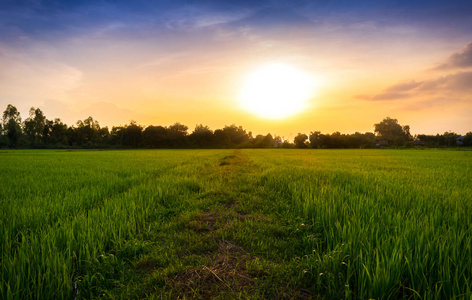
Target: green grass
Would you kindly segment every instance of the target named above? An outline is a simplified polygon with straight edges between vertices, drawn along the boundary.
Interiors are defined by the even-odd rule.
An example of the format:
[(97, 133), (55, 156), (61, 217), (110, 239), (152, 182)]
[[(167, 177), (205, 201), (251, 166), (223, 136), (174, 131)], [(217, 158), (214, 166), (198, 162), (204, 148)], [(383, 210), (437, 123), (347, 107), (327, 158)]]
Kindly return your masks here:
[(315, 298), (338, 299), (459, 299), (472, 298), (472, 152), (443, 150), (265, 150), (42, 151), (0, 151), (0, 191), (1, 299), (101, 298), (106, 299), (247, 298), (256, 299)]

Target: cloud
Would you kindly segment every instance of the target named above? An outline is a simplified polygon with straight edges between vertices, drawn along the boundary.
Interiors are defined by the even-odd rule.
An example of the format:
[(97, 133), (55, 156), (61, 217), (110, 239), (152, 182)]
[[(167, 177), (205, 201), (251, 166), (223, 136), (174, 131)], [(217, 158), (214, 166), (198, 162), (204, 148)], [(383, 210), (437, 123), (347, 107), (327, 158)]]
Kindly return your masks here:
[(80, 69), (57, 60), (52, 59), (48, 48), (43, 48), (39, 47), (32, 49), (25, 50), (16, 48), (11, 48), (0, 43), (0, 106), (5, 106), (10, 102), (17, 103), (20, 109), (36, 105), (50, 99), (66, 101), (70, 101), (70, 92), (80, 86), (83, 78), (83, 73)]
[(385, 92), (392, 93), (404, 92), (409, 91), (421, 85), (424, 82), (420, 82), (413, 80), (411, 81), (405, 82), (394, 85), (386, 89), (385, 88)]
[(433, 80), (426, 81), (418, 88), (418, 92), (434, 92), (463, 93), (467, 93), (472, 91), (472, 72), (461, 72), (440, 77)]
[(455, 53), (449, 57), (447, 61), (434, 69), (438, 70), (441, 70), (459, 68), (467, 68), (472, 67), (472, 43), (469, 43), (461, 52)]
[(381, 93), (374, 95), (355, 95), (354, 97), (358, 99), (376, 101), (382, 101), (397, 100), (422, 96), (433, 96), (435, 97), (449, 95), (449, 96), (464, 97), (469, 98), (470, 93), (472, 90), (472, 72), (460, 72), (439, 77), (431, 80), (419, 81), (412, 80), (412, 81), (396, 84), (384, 89)]
[(222, 25), (233, 22), (246, 17), (246, 16), (252, 12), (245, 10), (234, 10), (230, 12), (213, 10), (199, 6), (187, 5), (188, 6), (181, 7), (165, 15), (164, 22), (166, 28), (172, 30), (179, 30), (200, 29), (217, 25)]

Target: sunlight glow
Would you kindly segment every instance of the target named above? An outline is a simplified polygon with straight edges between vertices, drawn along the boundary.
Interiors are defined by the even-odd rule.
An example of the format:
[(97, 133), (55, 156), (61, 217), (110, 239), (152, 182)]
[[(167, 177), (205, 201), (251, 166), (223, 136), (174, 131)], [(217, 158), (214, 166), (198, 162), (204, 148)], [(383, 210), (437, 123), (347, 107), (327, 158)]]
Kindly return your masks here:
[(247, 77), (239, 96), (239, 100), (243, 108), (261, 117), (273, 119), (289, 117), (302, 111), (306, 105), (306, 101), (312, 97), (314, 90), (314, 79), (309, 75), (288, 65), (272, 63), (261, 67)]

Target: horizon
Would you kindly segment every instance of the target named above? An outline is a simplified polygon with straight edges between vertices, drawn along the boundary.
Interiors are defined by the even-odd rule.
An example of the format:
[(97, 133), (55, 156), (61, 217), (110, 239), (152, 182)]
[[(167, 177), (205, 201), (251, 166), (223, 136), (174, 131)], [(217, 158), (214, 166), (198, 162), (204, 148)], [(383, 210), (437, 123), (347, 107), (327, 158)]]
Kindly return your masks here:
[[(134, 120), (142, 126), (156, 125), (167, 126), (179, 122), (192, 130), (196, 124), (204, 124), (213, 130), (236, 124), (256, 135), (271, 133), (291, 139), (299, 132), (319, 131), (329, 133), (373, 132), (373, 126), (386, 117), (397, 118), (400, 124), (410, 126), (412, 134), (441, 134), (450, 130), (463, 135), (472, 130), (472, 3), (465, 1), (448, 2), (370, 1), (352, 4), (335, 1), (161, 1), (157, 3), (116, 1), (26, 1), (7, 1), (0, 5), (0, 107), (5, 108), (9, 104), (16, 106), (25, 120), (31, 107), (40, 108), (48, 119), (60, 118), (69, 127), (91, 115), (103, 127), (123, 126)], [(291, 106), (291, 100), (281, 99), (283, 109), (264, 116), (264, 108), (275, 104), (271, 98), (249, 111), (239, 96), (247, 86), (246, 80), (267, 64), (281, 65), (301, 77), (281, 92), (294, 94), (304, 88), (295, 84), (307, 78), (312, 81), (298, 107)], [(256, 84), (268, 87), (284, 85), (286, 78), (271, 78)], [(251, 93), (263, 97), (278, 95), (257, 90)], [(270, 71), (262, 74), (262, 78), (270, 78)], [(290, 115), (282, 113), (294, 108)], [(248, 97), (250, 103), (258, 101)]]

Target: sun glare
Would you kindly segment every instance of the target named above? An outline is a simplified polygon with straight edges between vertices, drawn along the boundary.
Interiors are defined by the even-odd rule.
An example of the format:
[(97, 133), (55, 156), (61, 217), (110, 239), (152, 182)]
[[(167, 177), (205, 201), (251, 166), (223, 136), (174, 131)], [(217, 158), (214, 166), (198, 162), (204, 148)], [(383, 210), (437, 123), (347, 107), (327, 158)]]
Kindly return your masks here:
[(247, 77), (239, 96), (239, 100), (243, 108), (261, 117), (275, 119), (288, 117), (303, 111), (306, 105), (306, 101), (313, 95), (314, 89), (313, 78), (309, 75), (288, 65), (273, 63), (263, 66), (256, 70)]

